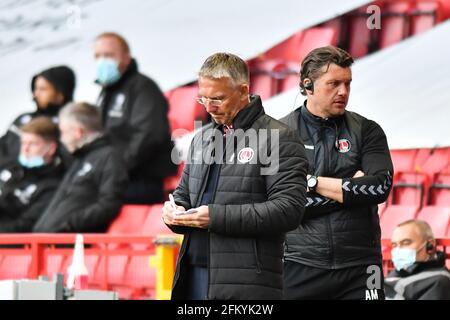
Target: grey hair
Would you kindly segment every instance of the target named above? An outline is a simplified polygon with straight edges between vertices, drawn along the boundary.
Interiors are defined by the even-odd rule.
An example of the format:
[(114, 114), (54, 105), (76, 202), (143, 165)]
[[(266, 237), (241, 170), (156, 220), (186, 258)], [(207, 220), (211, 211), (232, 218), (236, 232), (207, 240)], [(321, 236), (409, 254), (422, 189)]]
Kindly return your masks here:
[(229, 78), (234, 86), (238, 86), (242, 84), (249, 84), (249, 72), (247, 64), (244, 60), (233, 54), (220, 52), (222, 53), (216, 53), (208, 57), (203, 64), (198, 74), (199, 77), (211, 78), (212, 79)]
[(97, 133), (102, 131), (102, 127), (101, 118), (99, 113), (96, 107), (88, 103), (84, 102), (77, 103), (71, 103), (66, 106), (60, 110), (59, 114), (59, 118), (62, 118), (74, 121), (87, 131), (93, 133)]
[(434, 240), (435, 238), (432, 230), (430, 226), (426, 221), (414, 219), (412, 219), (401, 223), (396, 227), (399, 227), (411, 224), (417, 226), (420, 231), (421, 236), (426, 240)]

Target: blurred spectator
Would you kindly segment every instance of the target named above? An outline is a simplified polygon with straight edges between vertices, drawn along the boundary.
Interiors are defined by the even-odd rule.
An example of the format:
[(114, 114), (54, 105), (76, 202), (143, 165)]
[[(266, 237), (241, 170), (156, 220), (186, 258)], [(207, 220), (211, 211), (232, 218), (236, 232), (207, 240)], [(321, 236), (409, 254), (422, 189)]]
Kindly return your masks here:
[(62, 109), (59, 116), (59, 125), (61, 133), (61, 140), (66, 147), (74, 156), (74, 160), (52, 200), (42, 216), (37, 222), (32, 231), (36, 232), (104, 232), (119, 212), (127, 185), (127, 177), (125, 165), (122, 158), (112, 146), (108, 137), (102, 134), (101, 120), (96, 107), (85, 103), (75, 103), (67, 106)]
[(445, 253), (436, 250), (436, 241), (430, 226), (427, 222), (419, 220), (409, 220), (397, 226), (393, 233), (392, 240), (392, 258), (395, 268), (387, 277), (385, 281), (386, 299), (412, 300), (446, 300), (450, 299), (450, 272), (445, 266)]
[(103, 33), (97, 37), (95, 44), (96, 74), (96, 82), (103, 87), (98, 100), (101, 111), (102, 121), (106, 131), (111, 135), (112, 141), (124, 157), (130, 178), (130, 182), (125, 201), (129, 203), (148, 203), (163, 202), (163, 178), (175, 174), (177, 170), (170, 157), (173, 144), (171, 140), (167, 115), (168, 111), (168, 104), (162, 92), (154, 81), (138, 72), (137, 62), (130, 56), (129, 47), (125, 39), (116, 33)]
[(58, 127), (47, 117), (42, 116), (33, 119), (22, 127), (20, 137), (20, 156), (15, 160), (11, 161), (0, 168), (0, 232), (31, 232), (33, 226), (48, 205), (64, 174), (61, 160), (57, 155), (57, 148), (59, 137)]
[[(57, 123), (57, 116), (60, 109), (67, 103), (72, 101), (75, 84), (75, 75), (73, 71), (66, 66), (57, 66), (43, 71), (32, 78), (31, 87), (33, 98), (36, 104), (37, 108), (34, 112), (25, 113), (16, 118), (9, 128), (5, 135), (0, 138), (0, 163), (4, 163), (16, 159), (19, 154), (20, 144), (20, 128), (35, 118), (41, 116), (47, 116), (52, 118), (55, 123)], [(62, 152), (63, 160), (68, 163), (67, 152)]]

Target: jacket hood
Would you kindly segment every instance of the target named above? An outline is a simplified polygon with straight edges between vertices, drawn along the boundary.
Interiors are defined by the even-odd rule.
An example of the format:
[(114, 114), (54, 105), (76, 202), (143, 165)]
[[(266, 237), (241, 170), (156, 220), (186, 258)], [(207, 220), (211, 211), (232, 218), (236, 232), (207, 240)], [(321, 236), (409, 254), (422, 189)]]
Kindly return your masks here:
[(43, 77), (53, 85), (57, 90), (63, 94), (64, 98), (63, 105), (73, 100), (73, 95), (76, 83), (75, 75), (72, 69), (66, 66), (57, 66), (44, 70), (33, 77), (31, 83), (31, 89), (34, 93), (36, 79), (39, 77)]

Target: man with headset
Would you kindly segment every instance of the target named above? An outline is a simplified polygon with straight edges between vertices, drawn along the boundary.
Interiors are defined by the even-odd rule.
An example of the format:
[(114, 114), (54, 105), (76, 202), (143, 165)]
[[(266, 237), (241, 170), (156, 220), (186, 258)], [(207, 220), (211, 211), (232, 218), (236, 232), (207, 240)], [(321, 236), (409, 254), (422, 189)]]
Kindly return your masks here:
[(381, 267), (382, 261), (379, 219), (376, 206), (387, 199), (392, 182), (393, 167), (385, 134), (378, 124), (354, 112), (346, 111), (352, 77), (351, 66), (354, 60), (345, 50), (330, 46), (315, 49), (306, 56), (301, 65), (300, 81), (301, 94), (308, 96), (303, 105), (281, 120), (297, 131), (305, 146), (309, 165), (307, 202), (304, 219), (298, 228), (286, 234), (285, 251), (285, 299), (363, 299), (367, 298), (368, 283), (373, 275), (372, 270), (376, 269), (378, 278), (375, 297), (384, 298)]
[(387, 277), (385, 281), (386, 299), (405, 300), (450, 300), (450, 273), (445, 264), (445, 253), (436, 250), (436, 241), (430, 226), (427, 222), (419, 220), (408, 220), (398, 225), (393, 233), (391, 242), (392, 246), (392, 259), (395, 269)]

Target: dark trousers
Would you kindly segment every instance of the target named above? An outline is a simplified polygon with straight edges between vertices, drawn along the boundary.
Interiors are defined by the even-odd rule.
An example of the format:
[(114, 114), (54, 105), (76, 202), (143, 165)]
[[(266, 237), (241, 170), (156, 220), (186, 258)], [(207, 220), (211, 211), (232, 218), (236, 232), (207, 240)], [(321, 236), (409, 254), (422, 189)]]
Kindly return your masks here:
[(125, 196), (124, 203), (131, 204), (148, 204), (161, 203), (164, 201), (163, 180), (159, 178), (156, 178), (151, 180), (140, 178), (131, 178)]
[(300, 300), (304, 299), (321, 300), (358, 300), (375, 299), (384, 300), (384, 278), (381, 266), (378, 266), (380, 271), (378, 282), (381, 286), (381, 289), (373, 289), (369, 288), (367, 282), (372, 282), (372, 274), (367, 271), (368, 266), (359, 266), (333, 270), (317, 268), (290, 261), (285, 261), (284, 266), (284, 299), (291, 300)]
[(193, 266), (189, 266), (187, 277), (187, 300), (207, 300), (208, 280), (208, 269), (206, 268)]

